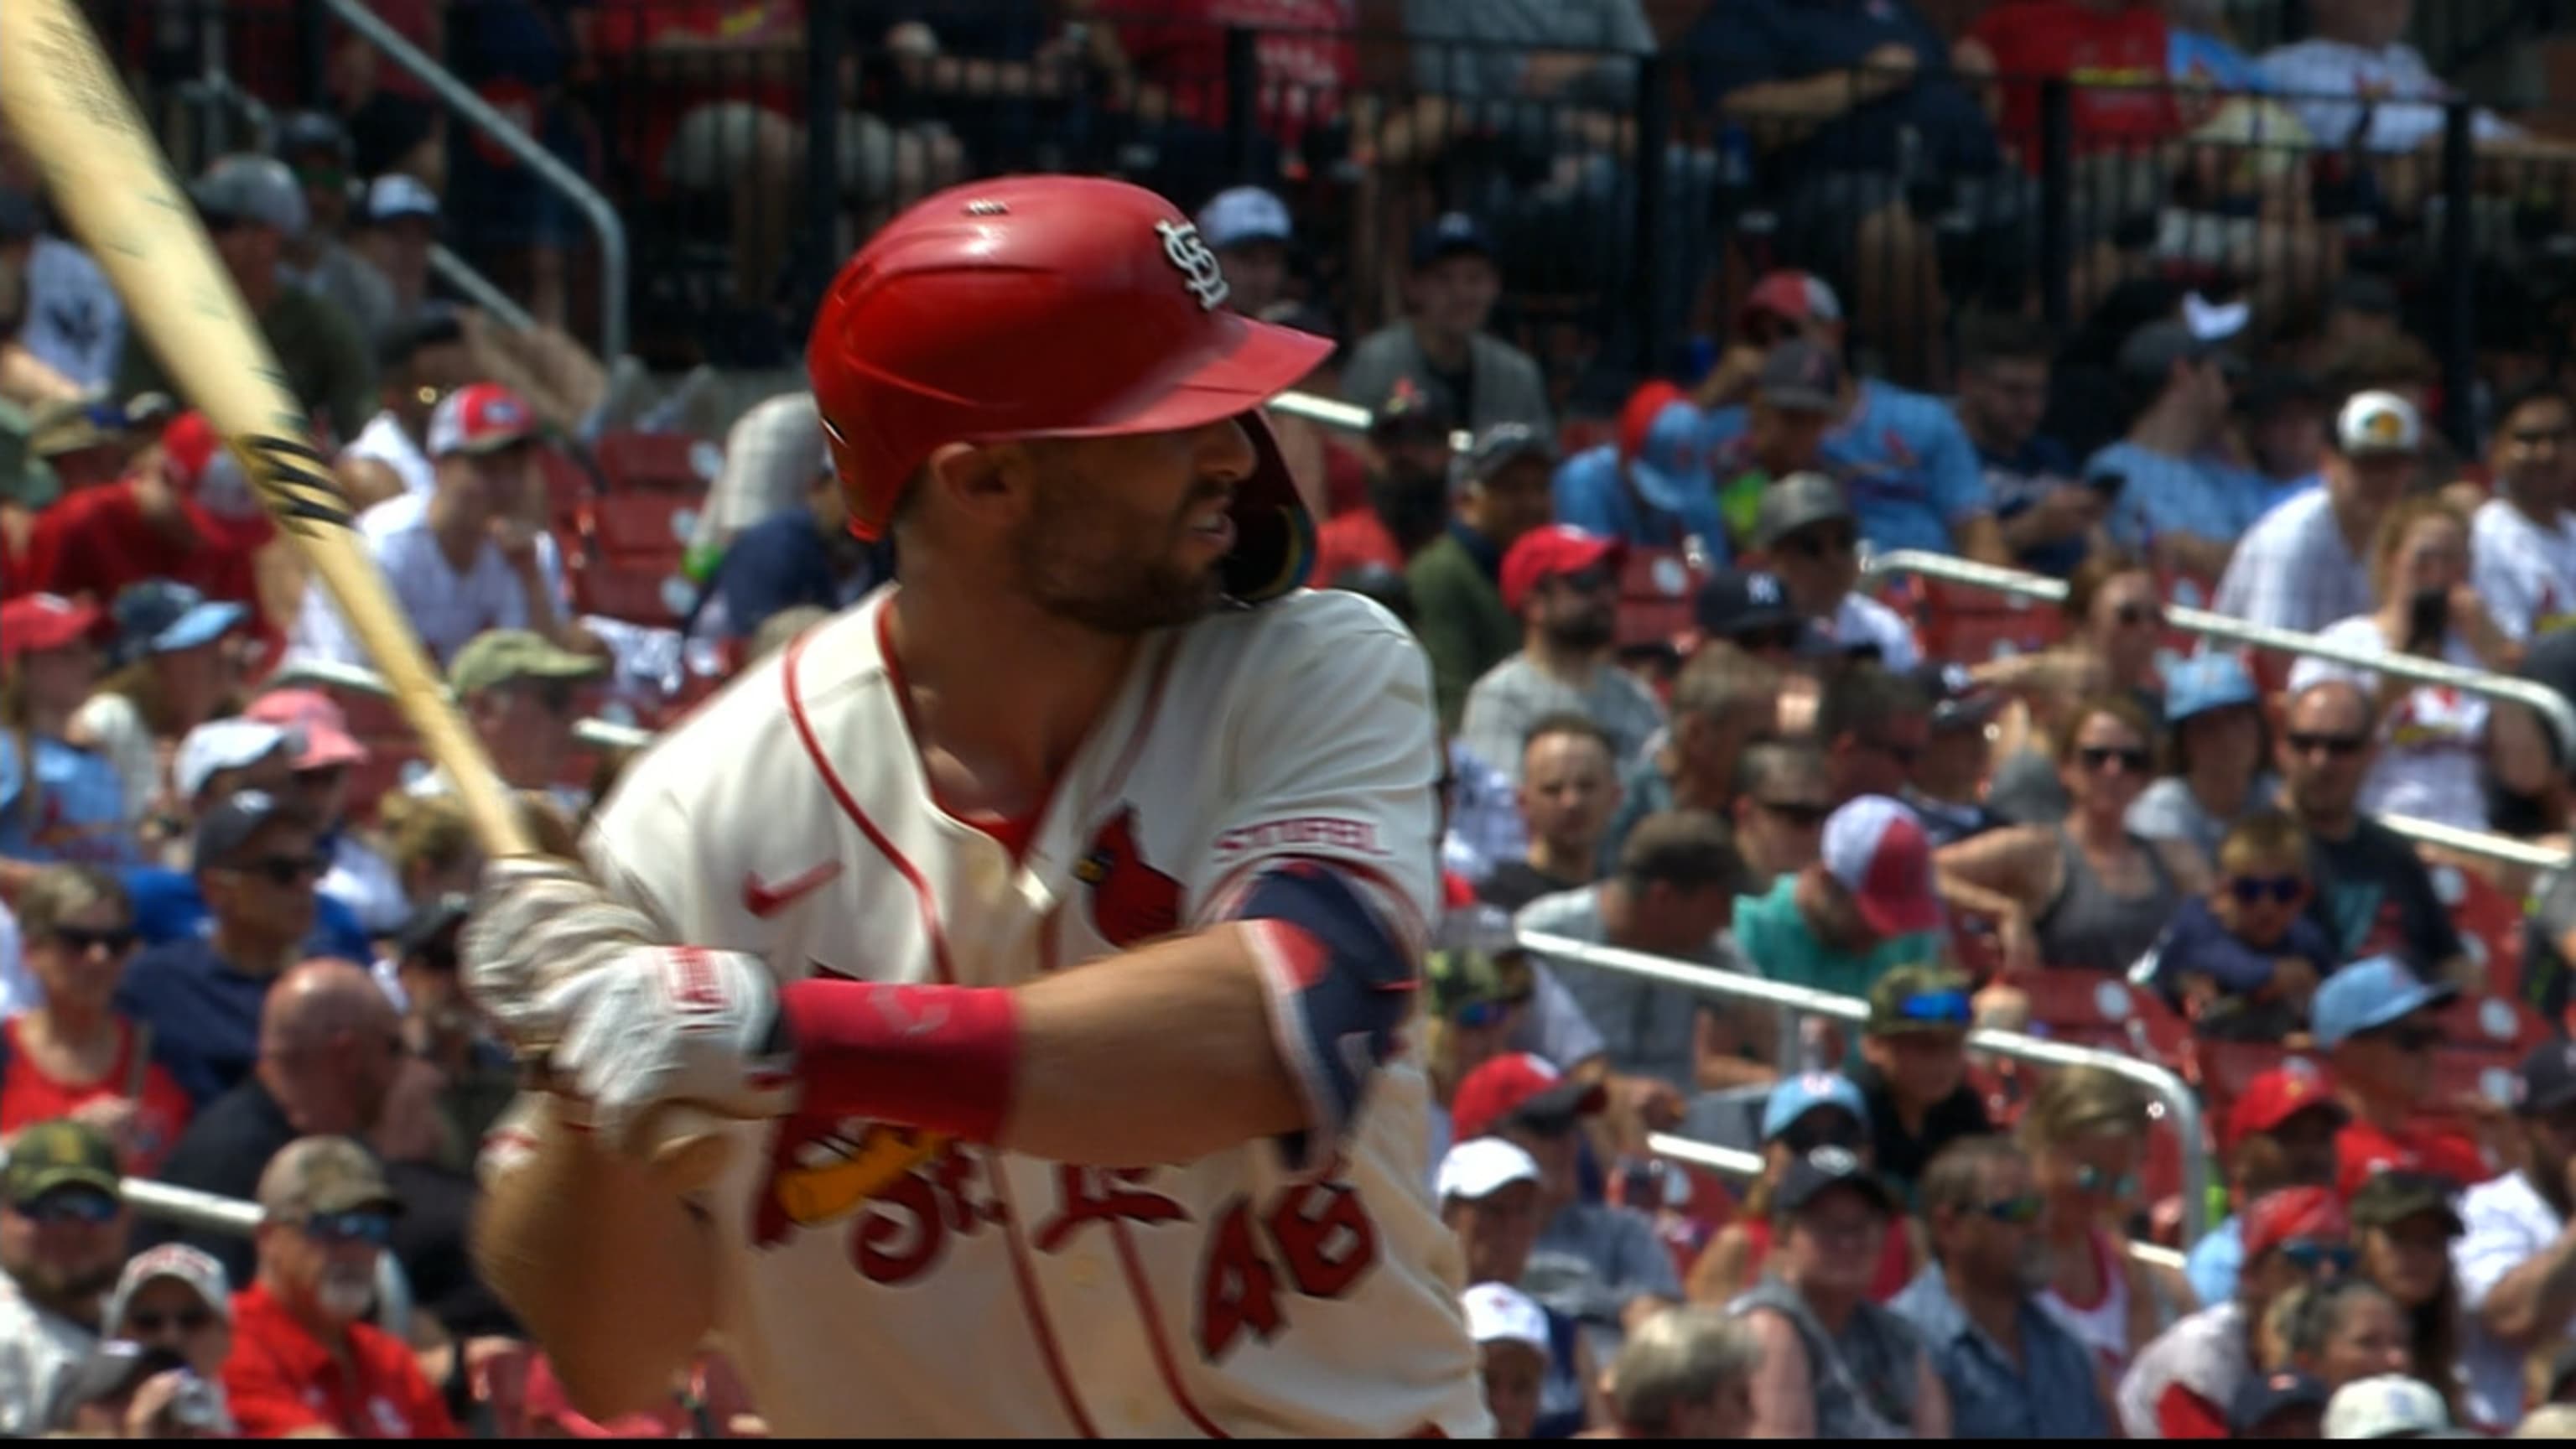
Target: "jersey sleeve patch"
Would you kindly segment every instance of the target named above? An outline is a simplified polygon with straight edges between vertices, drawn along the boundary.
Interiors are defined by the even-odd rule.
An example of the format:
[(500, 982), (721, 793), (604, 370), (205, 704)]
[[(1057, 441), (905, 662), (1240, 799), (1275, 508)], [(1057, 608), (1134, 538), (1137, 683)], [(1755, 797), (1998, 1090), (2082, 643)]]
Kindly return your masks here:
[(1414, 955), (1350, 880), (1327, 864), (1301, 859), (1280, 864), (1253, 878), (1231, 915), (1245, 924), (1270, 997), (1274, 1041), (1307, 1106), (1307, 1128), (1279, 1140), (1293, 1172), (1311, 1171), (1332, 1159), (1375, 1074), (1400, 1048), (1402, 1029), (1413, 1009), (1418, 977)]

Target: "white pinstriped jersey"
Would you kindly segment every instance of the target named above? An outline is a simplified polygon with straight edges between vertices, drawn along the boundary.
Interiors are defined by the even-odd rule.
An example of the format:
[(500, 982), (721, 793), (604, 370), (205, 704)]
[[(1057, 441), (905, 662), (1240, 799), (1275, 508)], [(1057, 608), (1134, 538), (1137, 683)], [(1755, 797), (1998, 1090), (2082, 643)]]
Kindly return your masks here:
[[(1182, 1164), (1103, 1173), (980, 1147), (954, 1148), (866, 1203), (844, 1181), (869, 1124), (745, 1125), (726, 1178), (703, 1202), (719, 1240), (719, 1332), (776, 1432), (983, 1435), (1473, 1434), (1490, 1429), (1459, 1305), (1464, 1263), (1425, 1190), (1428, 1089), (1418, 1063), (1402, 1055), (1377, 1071), (1311, 1176), (1265, 1139)], [(1153, 637), (1055, 791), (1022, 859), (936, 805), (909, 735), (897, 662), (882, 650), (883, 591), (752, 671), (634, 765), (594, 832), (589, 853), (612, 893), (656, 917), (678, 941), (760, 953), (785, 981), (820, 972), (875, 981), (1010, 986), (1219, 918), (1266, 862), (1322, 860), (1354, 879), (1415, 950), (1437, 896), (1433, 786), (1438, 770), (1427, 664), (1399, 623), (1354, 594), (1303, 593)]]

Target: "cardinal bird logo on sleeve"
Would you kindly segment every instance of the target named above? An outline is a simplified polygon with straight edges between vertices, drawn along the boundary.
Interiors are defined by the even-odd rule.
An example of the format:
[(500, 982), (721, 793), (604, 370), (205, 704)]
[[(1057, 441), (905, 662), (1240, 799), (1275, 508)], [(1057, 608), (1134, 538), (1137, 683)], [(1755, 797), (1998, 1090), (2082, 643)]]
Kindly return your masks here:
[(1096, 831), (1073, 875), (1091, 889), (1093, 925), (1101, 938), (1121, 950), (1170, 934), (1179, 926), (1180, 882), (1146, 863), (1137, 842), (1134, 806), (1124, 805)]

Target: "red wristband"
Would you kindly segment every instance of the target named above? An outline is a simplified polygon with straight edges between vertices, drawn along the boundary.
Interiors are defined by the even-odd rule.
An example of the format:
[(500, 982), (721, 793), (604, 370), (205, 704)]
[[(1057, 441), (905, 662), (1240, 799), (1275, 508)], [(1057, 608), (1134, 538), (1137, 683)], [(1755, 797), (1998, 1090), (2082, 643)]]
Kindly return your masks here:
[(1012, 1102), (1017, 1066), (1017, 1010), (1014, 995), (1006, 989), (927, 985), (891, 985), (813, 978), (782, 987), (779, 1005), (795, 1046), (803, 1092), (799, 1114), (875, 1119), (989, 1144), (997, 1138)]

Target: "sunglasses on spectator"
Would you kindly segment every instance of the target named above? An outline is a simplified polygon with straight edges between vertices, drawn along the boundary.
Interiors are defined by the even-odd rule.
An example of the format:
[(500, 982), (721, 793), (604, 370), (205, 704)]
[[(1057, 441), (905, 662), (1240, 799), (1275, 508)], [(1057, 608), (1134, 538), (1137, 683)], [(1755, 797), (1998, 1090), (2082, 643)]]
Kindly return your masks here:
[(183, 1333), (193, 1333), (203, 1330), (215, 1322), (215, 1315), (208, 1308), (197, 1306), (166, 1314), (138, 1311), (128, 1313), (122, 1322), (130, 1332), (140, 1334), (157, 1334), (165, 1328), (174, 1328)]
[(1555, 575), (1555, 581), (1569, 592), (1595, 593), (1608, 590), (1616, 584), (1616, 576), (1609, 570), (1598, 565), (1577, 571)]
[(1453, 1013), (1452, 1019), (1460, 1026), (1472, 1028), (1489, 1026), (1499, 1023), (1511, 1012), (1527, 1004), (1532, 999), (1532, 992), (1525, 991), (1512, 996), (1468, 1002)]
[(310, 856), (288, 855), (272, 855), (238, 863), (233, 868), (244, 873), (260, 876), (272, 884), (283, 887), (306, 883), (326, 875), (329, 869), (329, 858), (318, 853)]
[(1982, 1211), (1986, 1216), (1998, 1222), (2016, 1226), (2026, 1226), (2036, 1223), (2044, 1212), (2044, 1200), (2038, 1193), (2026, 1193), (2015, 1197), (1983, 1204)]
[(1782, 540), (1779, 547), (1785, 552), (1810, 560), (1850, 554), (1856, 549), (1856, 536), (1851, 530), (1838, 528), (1807, 531)]
[(2337, 735), (2293, 731), (2286, 736), (2294, 753), (2305, 755), (2321, 751), (2340, 756), (2352, 755), (2362, 750), (2368, 742), (2367, 737), (2362, 735)]
[(2281, 905), (2296, 902), (2305, 892), (2307, 885), (2304, 879), (2295, 876), (2273, 877), (2231, 877), (2229, 891), (2239, 903), (2250, 906), (2259, 904), (2268, 899)]
[(1894, 1015), (1897, 1020), (1913, 1023), (1966, 1026), (1973, 1022), (1972, 1003), (1966, 991), (1944, 990), (1907, 995), (1896, 1004)]
[(1861, 1125), (1842, 1112), (1826, 1113), (1812, 1111), (1788, 1127), (1777, 1140), (1794, 1153), (1802, 1157), (1818, 1149), (1830, 1146), (1854, 1151), (1864, 1144)]
[(2073, 1178), (2078, 1191), (2089, 1194), (2101, 1194), (2124, 1200), (2133, 1197), (2140, 1188), (2140, 1180), (2136, 1172), (2125, 1172), (2115, 1176), (2089, 1164), (2078, 1166)]
[(380, 1248), (389, 1245), (392, 1228), (392, 1216), (380, 1211), (353, 1210), (335, 1213), (317, 1213), (304, 1218), (301, 1227), (308, 1236), (329, 1243), (345, 1243), (360, 1242)]
[(1784, 823), (1797, 828), (1814, 828), (1822, 825), (1832, 812), (1831, 805), (1808, 801), (1776, 801), (1756, 799), (1754, 803), (1759, 808), (1780, 818)]
[(2360, 1033), (2362, 1037), (2386, 1041), (2404, 1052), (2413, 1053), (2430, 1050), (2440, 1042), (2442, 1035), (2439, 1029), (2423, 1023), (2401, 1022), (2390, 1026)]
[(2115, 763), (2131, 775), (2143, 775), (2150, 769), (2151, 757), (2146, 749), (2133, 747), (2084, 746), (2078, 749), (2079, 758), (2087, 770), (2098, 773)]
[(101, 1225), (112, 1221), (121, 1209), (121, 1203), (111, 1195), (86, 1187), (64, 1187), (45, 1193), (30, 1202), (14, 1205), (18, 1213), (40, 1224), (76, 1223), (86, 1225)]
[(2280, 1249), (2285, 1258), (2303, 1272), (2313, 1274), (2321, 1268), (2331, 1266), (2338, 1276), (2348, 1275), (2353, 1271), (2356, 1260), (2355, 1250), (2347, 1244), (2307, 1239), (2295, 1239), (2283, 1244)]
[(49, 935), (52, 940), (74, 954), (84, 954), (103, 947), (112, 955), (122, 955), (131, 950), (137, 942), (137, 933), (129, 928), (97, 928), (64, 925), (51, 928)]
[(2161, 608), (2152, 605), (2124, 604), (2115, 609), (2114, 619), (2119, 626), (2133, 628), (2151, 624), (2160, 625), (2165, 621)]

